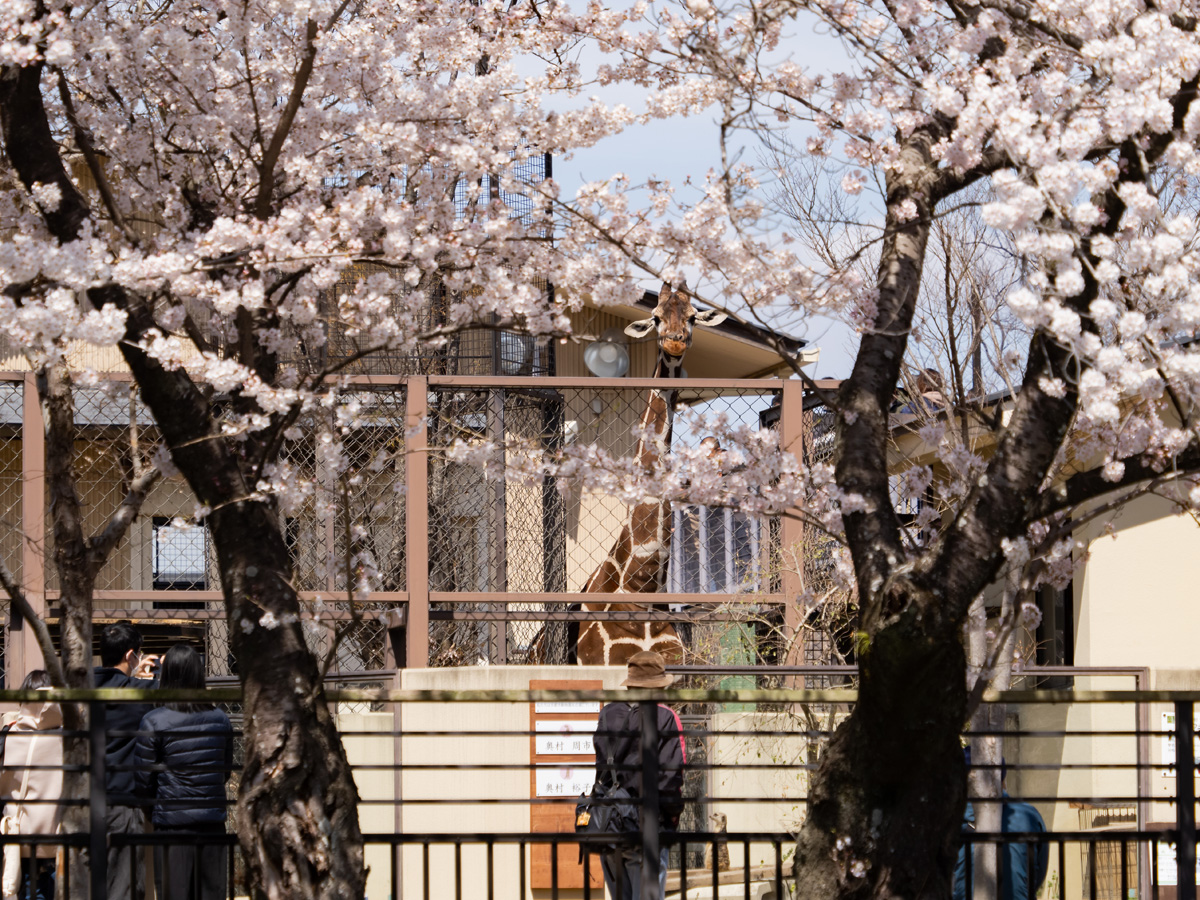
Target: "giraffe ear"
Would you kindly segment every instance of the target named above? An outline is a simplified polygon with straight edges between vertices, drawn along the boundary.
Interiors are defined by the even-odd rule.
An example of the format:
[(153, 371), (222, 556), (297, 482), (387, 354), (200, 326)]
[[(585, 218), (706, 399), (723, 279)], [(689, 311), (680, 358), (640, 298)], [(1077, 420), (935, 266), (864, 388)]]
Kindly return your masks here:
[(624, 333), (630, 337), (639, 338), (644, 338), (652, 332), (655, 326), (655, 319), (649, 318), (631, 323), (624, 328)]
[(695, 319), (696, 323), (704, 326), (711, 327), (718, 325), (727, 318), (727, 314), (723, 311), (710, 309), (698, 312)]

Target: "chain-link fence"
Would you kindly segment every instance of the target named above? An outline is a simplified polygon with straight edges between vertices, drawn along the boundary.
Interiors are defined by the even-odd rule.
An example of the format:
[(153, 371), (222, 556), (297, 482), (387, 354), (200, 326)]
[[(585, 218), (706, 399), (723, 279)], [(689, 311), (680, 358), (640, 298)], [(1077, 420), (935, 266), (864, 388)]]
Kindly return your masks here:
[[(626, 506), (609, 495), (553, 479), (513, 482), (449, 460), (437, 452), (456, 441), (483, 441), (508, 448), (504, 465), (511, 465), (514, 447), (553, 452), (573, 442), (595, 446), (615, 457), (632, 457), (638, 450), (638, 426), (646, 408), (648, 390), (580, 387), (476, 388), (438, 385), (430, 392), (430, 443), (432, 449), (429, 488), (430, 590), (448, 592), (534, 593), (580, 592), (613, 548), (630, 516)], [(666, 582), (668, 592), (723, 594), (762, 591), (773, 536), (761, 520), (736, 510), (687, 507), (673, 510)], [(497, 605), (496, 621), (440, 621), (432, 627), (431, 662), (444, 665), (527, 659), (536, 642), (541, 660), (566, 662), (572, 642), (570, 622), (504, 621), (503, 608), (554, 611), (563, 607), (553, 603)], [(677, 414), (673, 445), (695, 447), (709, 435), (702, 424), (717, 415), (730, 422), (760, 423), (762, 413), (776, 403), (777, 392), (683, 387), (678, 391), (678, 406), (697, 415)], [(473, 603), (447, 603), (430, 614), (476, 609)]]
[[(857, 604), (854, 595), (838, 589), (834, 575), (838, 542), (827, 533), (814, 527), (804, 530), (804, 543), (800, 554), (806, 588), (818, 600), (805, 619), (801, 639), (803, 646), (802, 662), (806, 665), (839, 666), (853, 661), (852, 637), (857, 619)], [(833, 465), (835, 453), (836, 424), (834, 412), (824, 404), (814, 404), (804, 409), (805, 437), (805, 465), (809, 467), (823, 464)], [(841, 687), (846, 682), (840, 677), (825, 678), (814, 675), (807, 683), (812, 688)]]
[[(578, 593), (613, 548), (630, 515), (626, 505), (606, 493), (554, 478), (512, 480), (452, 460), (442, 451), (456, 440), (484, 440), (508, 449), (501, 466), (514, 466), (517, 447), (555, 453), (574, 443), (595, 445), (614, 457), (633, 457), (650, 388), (574, 385), (562, 379), (487, 384), (388, 380), (381, 384), (355, 378), (343, 386), (336, 403), (301, 417), (281, 448), (279, 476), (296, 486), (279, 509), (310, 646), (337, 671), (375, 670), (389, 665), (388, 638), (380, 614), (403, 603), (410, 590), (411, 541), (427, 541), (430, 608), (430, 663), (438, 666), (529, 662), (565, 662), (572, 658), (578, 625), (568, 599), (551, 595)], [(161, 480), (98, 579), (97, 623), (133, 617), (156, 646), (187, 639), (204, 647), (211, 675), (236, 675), (212, 542), (187, 483), (177, 477)], [(738, 664), (764, 660), (762, 620), (773, 621), (779, 598), (748, 601), (748, 597), (778, 593), (779, 534), (769, 523), (736, 509), (689, 506), (672, 509), (665, 581), (667, 594), (713, 595), (714, 602), (678, 601), (671, 611), (693, 661)], [(77, 465), (87, 534), (97, 533), (118, 506), (136, 472), (149, 464), (159, 439), (153, 421), (127, 380), (77, 389)], [(714, 388), (710, 382), (679, 386), (673, 447), (696, 447), (711, 434), (705, 423), (713, 419), (775, 427), (768, 413), (779, 406), (779, 386)], [(5, 495), (10, 537), (0, 548), (15, 571), (20, 561), (21, 471), (21, 384), (13, 382), (0, 401), (8, 420), (0, 444), (0, 475), (14, 488)], [(427, 521), (409, 536), (408, 483), (417, 452), (427, 473)], [(423, 392), (428, 408), (427, 446), (411, 447), (406, 394), (411, 389)], [(44, 571), (52, 623), (56, 614), (57, 573), (48, 554)], [(366, 586), (370, 594), (352, 603), (349, 590)], [(722, 606), (718, 597), (744, 598)], [(471, 594), (452, 602), (445, 594)]]

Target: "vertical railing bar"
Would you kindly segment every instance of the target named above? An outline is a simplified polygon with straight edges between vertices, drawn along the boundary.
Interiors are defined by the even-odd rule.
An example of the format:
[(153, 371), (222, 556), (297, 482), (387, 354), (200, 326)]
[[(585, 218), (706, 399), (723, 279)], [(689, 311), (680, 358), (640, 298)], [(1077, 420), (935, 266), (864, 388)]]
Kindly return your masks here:
[(685, 838), (680, 833), (680, 896), (686, 898), (688, 890), (687, 879), (688, 868), (687, 853), (687, 843)]
[(227, 884), (228, 900), (234, 900), (236, 895), (234, 881), (236, 869), (235, 864), (236, 845), (228, 843), (226, 856), (227, 860)]
[(107, 747), (106, 726), (106, 703), (92, 701), (88, 706), (89, 734), (89, 815), (90, 885), (92, 898), (107, 898), (107, 843), (106, 838), (107, 824), (106, 751)]
[(661, 868), (660, 843), (660, 818), (658, 774), (659, 761), (658, 704), (652, 701), (639, 702), (641, 717), (642, 819), (641, 823), (642, 863), (641, 897), (632, 900), (658, 900)]
[(1095, 842), (1089, 842), (1088, 847), (1089, 877), (1089, 896), (1090, 900), (1097, 900), (1097, 855)]
[(1159, 900), (1159, 840), (1152, 840), (1150, 856), (1151, 860), (1151, 894), (1152, 900)]
[(454, 865), (455, 887), (455, 896), (456, 900), (462, 900), (463, 896), (462, 887), (463, 878), (462, 867), (462, 845), (460, 841), (454, 842)]
[[(402, 847), (400, 839), (400, 835), (393, 835), (390, 857), (391, 871), (391, 894), (392, 900), (400, 900), (399, 883), (400, 868), (399, 863), (399, 857), (402, 852)], [(234, 900), (231, 896), (230, 900)]]
[(1196, 834), (1195, 795), (1194, 716), (1193, 705), (1190, 700), (1175, 702), (1176, 720), (1176, 792), (1178, 841), (1177, 846), (1178, 881), (1177, 900), (1196, 900)]
[(427, 842), (422, 844), (422, 862), (423, 894), (424, 900), (429, 900), (430, 896), (430, 867), (429, 863), (430, 857), (430, 846)]
[(580, 843), (580, 856), (582, 861), (583, 875), (583, 900), (591, 900), (591, 880), (590, 863), (591, 855), (587, 850), (586, 844)]
[(1129, 883), (1128, 858), (1128, 841), (1123, 839), (1120, 846), (1121, 860), (1121, 900), (1126, 900), (1129, 895), (1128, 887)]
[[(526, 895), (526, 842), (522, 840), (519, 844), (519, 883), (518, 896), (523, 899)], [(393, 898), (393, 900), (398, 900), (398, 898)]]
[(1058, 842), (1059, 900), (1066, 900), (1065, 895), (1065, 840), (1061, 839)]
[(716, 835), (714, 834), (713, 839), (711, 857), (711, 892), (712, 900), (717, 900), (719, 892), (719, 863), (717, 846), (716, 841)]
[(973, 896), (974, 891), (973, 887), (974, 871), (974, 858), (975, 842), (970, 840), (970, 831), (965, 837), (962, 851), (965, 863), (964, 876), (965, 891), (967, 896)]
[(750, 840), (743, 840), (743, 876), (744, 900), (751, 900), (750, 893), (750, 861), (751, 857), (750, 844)]
[(558, 859), (559, 845), (557, 841), (551, 841), (551, 900), (558, 900), (559, 896), (559, 872)]
[[(494, 861), (495, 841), (489, 838), (486, 845), (487, 863), (487, 892), (488, 900), (494, 900), (495, 896), (495, 887), (494, 883), (495, 879)], [(397, 900), (396, 894), (392, 896)]]
[(783, 896), (782, 867), (782, 843), (777, 840), (774, 843), (775, 859), (775, 870), (774, 885), (775, 895), (778, 900), (782, 900)]

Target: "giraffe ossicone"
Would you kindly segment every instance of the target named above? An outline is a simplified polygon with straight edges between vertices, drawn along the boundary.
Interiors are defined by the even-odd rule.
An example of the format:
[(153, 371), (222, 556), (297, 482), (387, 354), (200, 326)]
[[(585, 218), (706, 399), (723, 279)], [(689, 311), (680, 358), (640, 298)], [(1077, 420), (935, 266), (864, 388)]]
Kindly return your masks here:
[[(665, 587), (672, 532), (670, 503), (665, 500), (654, 500), (630, 506), (621, 531), (609, 552), (589, 578), (583, 590), (587, 593), (617, 595), (660, 593)], [(623, 665), (637, 652), (652, 650), (661, 653), (669, 663), (682, 663), (684, 647), (671, 622), (594, 620), (581, 625), (577, 645), (577, 662), (582, 665)], [(725, 320), (726, 314), (718, 310), (696, 311), (685, 289), (673, 289), (669, 283), (664, 283), (652, 316), (627, 326), (624, 333), (638, 339), (655, 334), (659, 348), (654, 378), (671, 379), (683, 377), (682, 360), (692, 340), (694, 325), (715, 326)], [(670, 449), (676, 392), (675, 388), (653, 388), (647, 392), (646, 405), (639, 423), (639, 435), (635, 456), (648, 473)], [(652, 603), (632, 601), (599, 600), (582, 604), (586, 612), (644, 611), (651, 608)]]

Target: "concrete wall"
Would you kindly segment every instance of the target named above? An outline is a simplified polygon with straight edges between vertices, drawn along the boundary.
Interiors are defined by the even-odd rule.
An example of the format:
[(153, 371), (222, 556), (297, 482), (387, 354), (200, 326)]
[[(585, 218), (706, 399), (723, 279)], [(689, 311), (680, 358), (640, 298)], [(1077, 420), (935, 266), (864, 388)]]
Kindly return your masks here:
[[(804, 819), (806, 801), (810, 776), (804, 764), (813, 746), (804, 733), (808, 725), (797, 715), (785, 713), (728, 712), (712, 715), (710, 759), (715, 768), (708, 773), (709, 811), (726, 815), (728, 832), (797, 832)], [(774, 865), (774, 849), (769, 843), (750, 845), (751, 867)], [(732, 842), (729, 846), (731, 870), (742, 869), (745, 859), (745, 846)], [(759, 802), (742, 802), (753, 798), (778, 798)], [(770, 732), (797, 732), (782, 735)]]
[[(403, 772), (398, 789), (400, 803), (393, 828), (400, 833), (421, 835), (464, 832), (525, 833), (530, 830), (530, 773), (529, 704), (428, 703), (407, 705), (395, 710), (400, 762), (405, 766), (430, 766)], [(582, 679), (601, 680), (606, 688), (617, 688), (625, 673), (624, 667), (471, 667), (454, 669), (414, 669), (401, 672), (401, 689), (478, 690), (526, 690), (531, 680)], [(533, 900), (544, 892), (527, 891), (523, 897), (518, 893), (520, 862), (517, 845), (496, 845), (493, 858), (493, 879), (496, 900)], [(430, 897), (455, 897), (455, 852), (451, 845), (432, 845), (429, 850)], [(487, 854), (484, 845), (464, 846), (461, 857), (462, 897), (487, 897)], [(408, 846), (400, 853), (401, 898), (422, 898), (425, 868), (421, 846)], [(504, 732), (512, 736), (448, 737), (417, 735), (421, 731)], [(481, 772), (463, 768), (484, 763), (514, 765), (512, 770)], [(369, 886), (369, 900), (390, 900), (390, 887), (379, 893)], [(381, 776), (363, 774), (358, 777), (360, 786)], [(559, 891), (565, 900), (583, 893)], [(479, 804), (481, 798), (513, 801)], [(529, 849), (525, 850), (525, 871), (529, 872)], [(463, 802), (446, 804), (429, 802), (449, 799)], [(386, 794), (382, 784), (370, 788)]]

